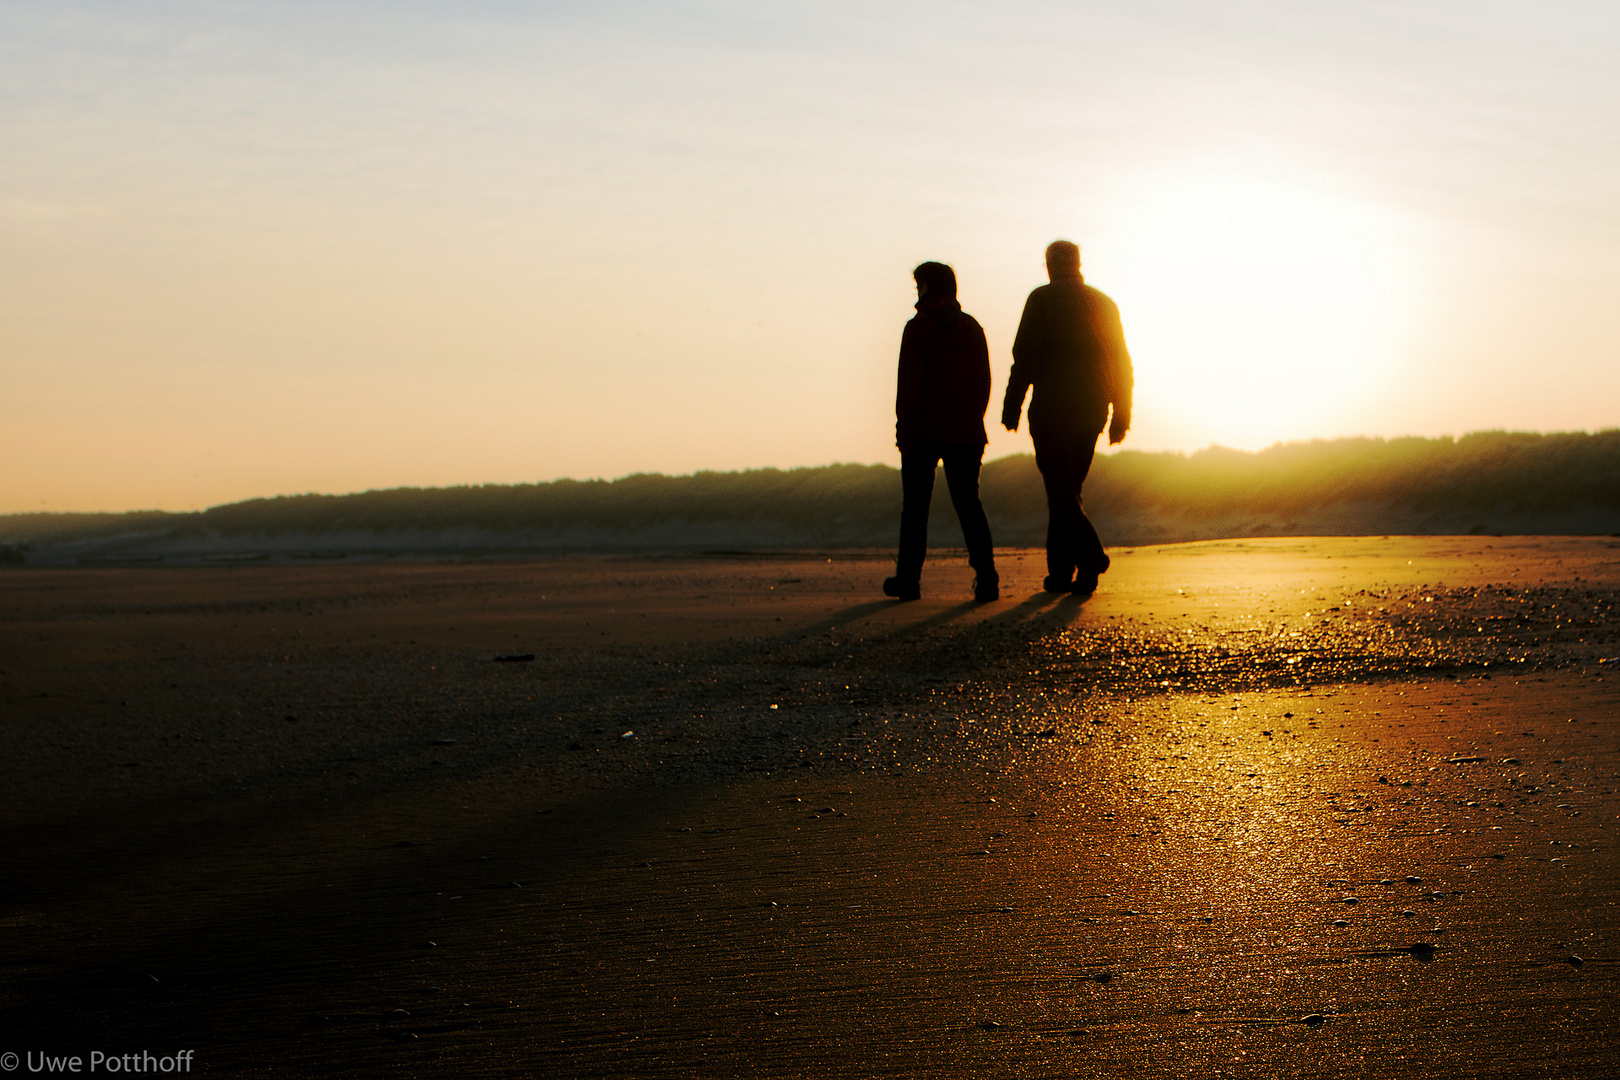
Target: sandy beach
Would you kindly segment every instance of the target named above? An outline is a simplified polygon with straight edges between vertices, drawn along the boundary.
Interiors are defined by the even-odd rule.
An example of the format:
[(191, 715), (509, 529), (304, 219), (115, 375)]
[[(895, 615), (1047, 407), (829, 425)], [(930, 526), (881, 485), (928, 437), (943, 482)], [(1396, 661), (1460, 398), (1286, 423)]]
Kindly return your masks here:
[(1003, 601), (974, 605), (961, 553), (931, 558), (916, 604), (881, 598), (886, 553), (11, 570), (0, 573), (0, 710), (6, 739), (0, 1052), (196, 1054), (195, 1070), (239, 1076), (1375, 1076), (1600, 1077), (1620, 1072), (1620, 885), (1615, 848), (1620, 812), (1620, 538), (1476, 537), (1252, 540), (1113, 549), (1114, 567), (1090, 600), (1040, 593), (1040, 552), (1002, 552)]

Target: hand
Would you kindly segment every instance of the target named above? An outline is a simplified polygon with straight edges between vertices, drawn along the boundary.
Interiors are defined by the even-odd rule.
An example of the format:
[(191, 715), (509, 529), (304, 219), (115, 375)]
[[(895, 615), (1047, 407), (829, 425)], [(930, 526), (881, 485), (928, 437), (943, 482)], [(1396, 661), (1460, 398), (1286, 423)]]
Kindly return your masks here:
[(1116, 445), (1123, 441), (1129, 429), (1129, 421), (1116, 415), (1112, 420), (1109, 427), (1109, 445)]

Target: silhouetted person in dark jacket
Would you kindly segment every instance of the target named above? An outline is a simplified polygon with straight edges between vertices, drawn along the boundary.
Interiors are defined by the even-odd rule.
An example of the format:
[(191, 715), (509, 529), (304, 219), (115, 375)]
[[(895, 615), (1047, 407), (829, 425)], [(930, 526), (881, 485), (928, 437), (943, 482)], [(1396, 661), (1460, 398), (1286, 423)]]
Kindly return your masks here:
[(947, 484), (976, 576), (973, 593), (979, 601), (999, 600), (999, 579), (994, 566), (993, 541), (977, 488), (986, 438), (983, 419), (992, 388), (985, 335), (978, 322), (962, 311), (956, 297), (956, 276), (948, 265), (926, 261), (913, 271), (918, 293), (917, 314), (905, 327), (900, 353), (896, 405), (896, 435), (902, 461), (903, 504), (896, 576), (884, 580), (884, 594), (904, 600), (918, 599), (920, 574), (926, 555), (928, 518), (937, 465), (943, 461)]
[(1029, 409), (1029, 426), (1049, 508), (1046, 591), (1090, 595), (1110, 563), (1096, 531), (1084, 514), (1080, 491), (1093, 460), (1098, 435), (1107, 426), (1111, 445), (1122, 441), (1130, 426), (1133, 374), (1117, 307), (1107, 296), (1082, 281), (1079, 246), (1060, 239), (1045, 250), (1050, 284), (1036, 288), (1028, 297), (1012, 349), (1014, 361), (1004, 400), (1002, 424), (1016, 432), (1026, 390), (1034, 387)]

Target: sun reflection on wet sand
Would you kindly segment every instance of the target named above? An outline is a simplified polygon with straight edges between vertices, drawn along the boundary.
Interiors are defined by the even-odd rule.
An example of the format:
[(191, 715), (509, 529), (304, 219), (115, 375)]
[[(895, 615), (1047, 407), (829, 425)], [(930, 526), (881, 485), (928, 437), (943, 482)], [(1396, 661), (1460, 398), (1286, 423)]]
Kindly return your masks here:
[[(1605, 940), (1615, 929), (1611, 906), (1620, 898), (1601, 822), (1579, 824), (1550, 807), (1557, 795), (1528, 780), (1555, 777), (1560, 791), (1583, 790), (1615, 769), (1611, 692), (1592, 696), (1564, 683), (1502, 688), (1435, 683), (1172, 697), (1137, 708), (1118, 721), (1129, 734), (1100, 751), (1072, 753), (1043, 770), (1029, 797), (1054, 800), (1030, 863), (1055, 884), (1089, 888), (1101, 872), (1110, 896), (1073, 925), (1067, 975), (1095, 981), (1071, 1006), (1073, 1021), (1094, 1034), (1120, 1030), (1159, 1069), (1215, 1068), (1229, 1050), (1234, 1064), (1265, 1065), (1269, 1075), (1313, 1075), (1356, 1063), (1432, 1062), (1459, 1055), (1459, 1038), (1488, 1044), (1527, 1023), (1558, 1024), (1558, 1053), (1589, 1056), (1617, 1018), (1589, 984), (1570, 1002), (1574, 927)], [(1455, 753), (1457, 723), (1475, 720), (1482, 688), (1495, 722), (1533, 729), (1556, 717), (1557, 753), (1533, 735), (1495, 736), (1485, 754)], [(1482, 1061), (1465, 1052), (1470, 1075), (1540, 1074), (1541, 1060)], [(1077, 844), (1088, 849), (1090, 873), (1073, 868)], [(1558, 817), (1560, 840), (1547, 836), (1543, 816)]]

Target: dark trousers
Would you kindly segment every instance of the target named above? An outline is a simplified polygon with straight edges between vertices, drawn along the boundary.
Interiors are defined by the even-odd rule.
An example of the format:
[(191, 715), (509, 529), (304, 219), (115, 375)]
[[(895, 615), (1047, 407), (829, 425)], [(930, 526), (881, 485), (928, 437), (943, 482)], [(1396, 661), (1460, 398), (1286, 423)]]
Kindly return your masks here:
[(994, 571), (993, 542), (988, 522), (979, 497), (978, 486), (983, 446), (971, 444), (923, 444), (902, 452), (902, 481), (903, 501), (896, 575), (902, 582), (917, 582), (926, 556), (928, 521), (937, 465), (942, 460), (952, 502), (962, 528), (970, 564), (982, 573)]
[(1048, 574), (1061, 580), (1072, 580), (1077, 570), (1083, 573), (1101, 573), (1109, 562), (1097, 533), (1084, 512), (1080, 491), (1093, 461), (1098, 434), (1063, 434), (1036, 436), (1034, 440), (1036, 463), (1042, 477), (1048, 503), (1047, 560)]

